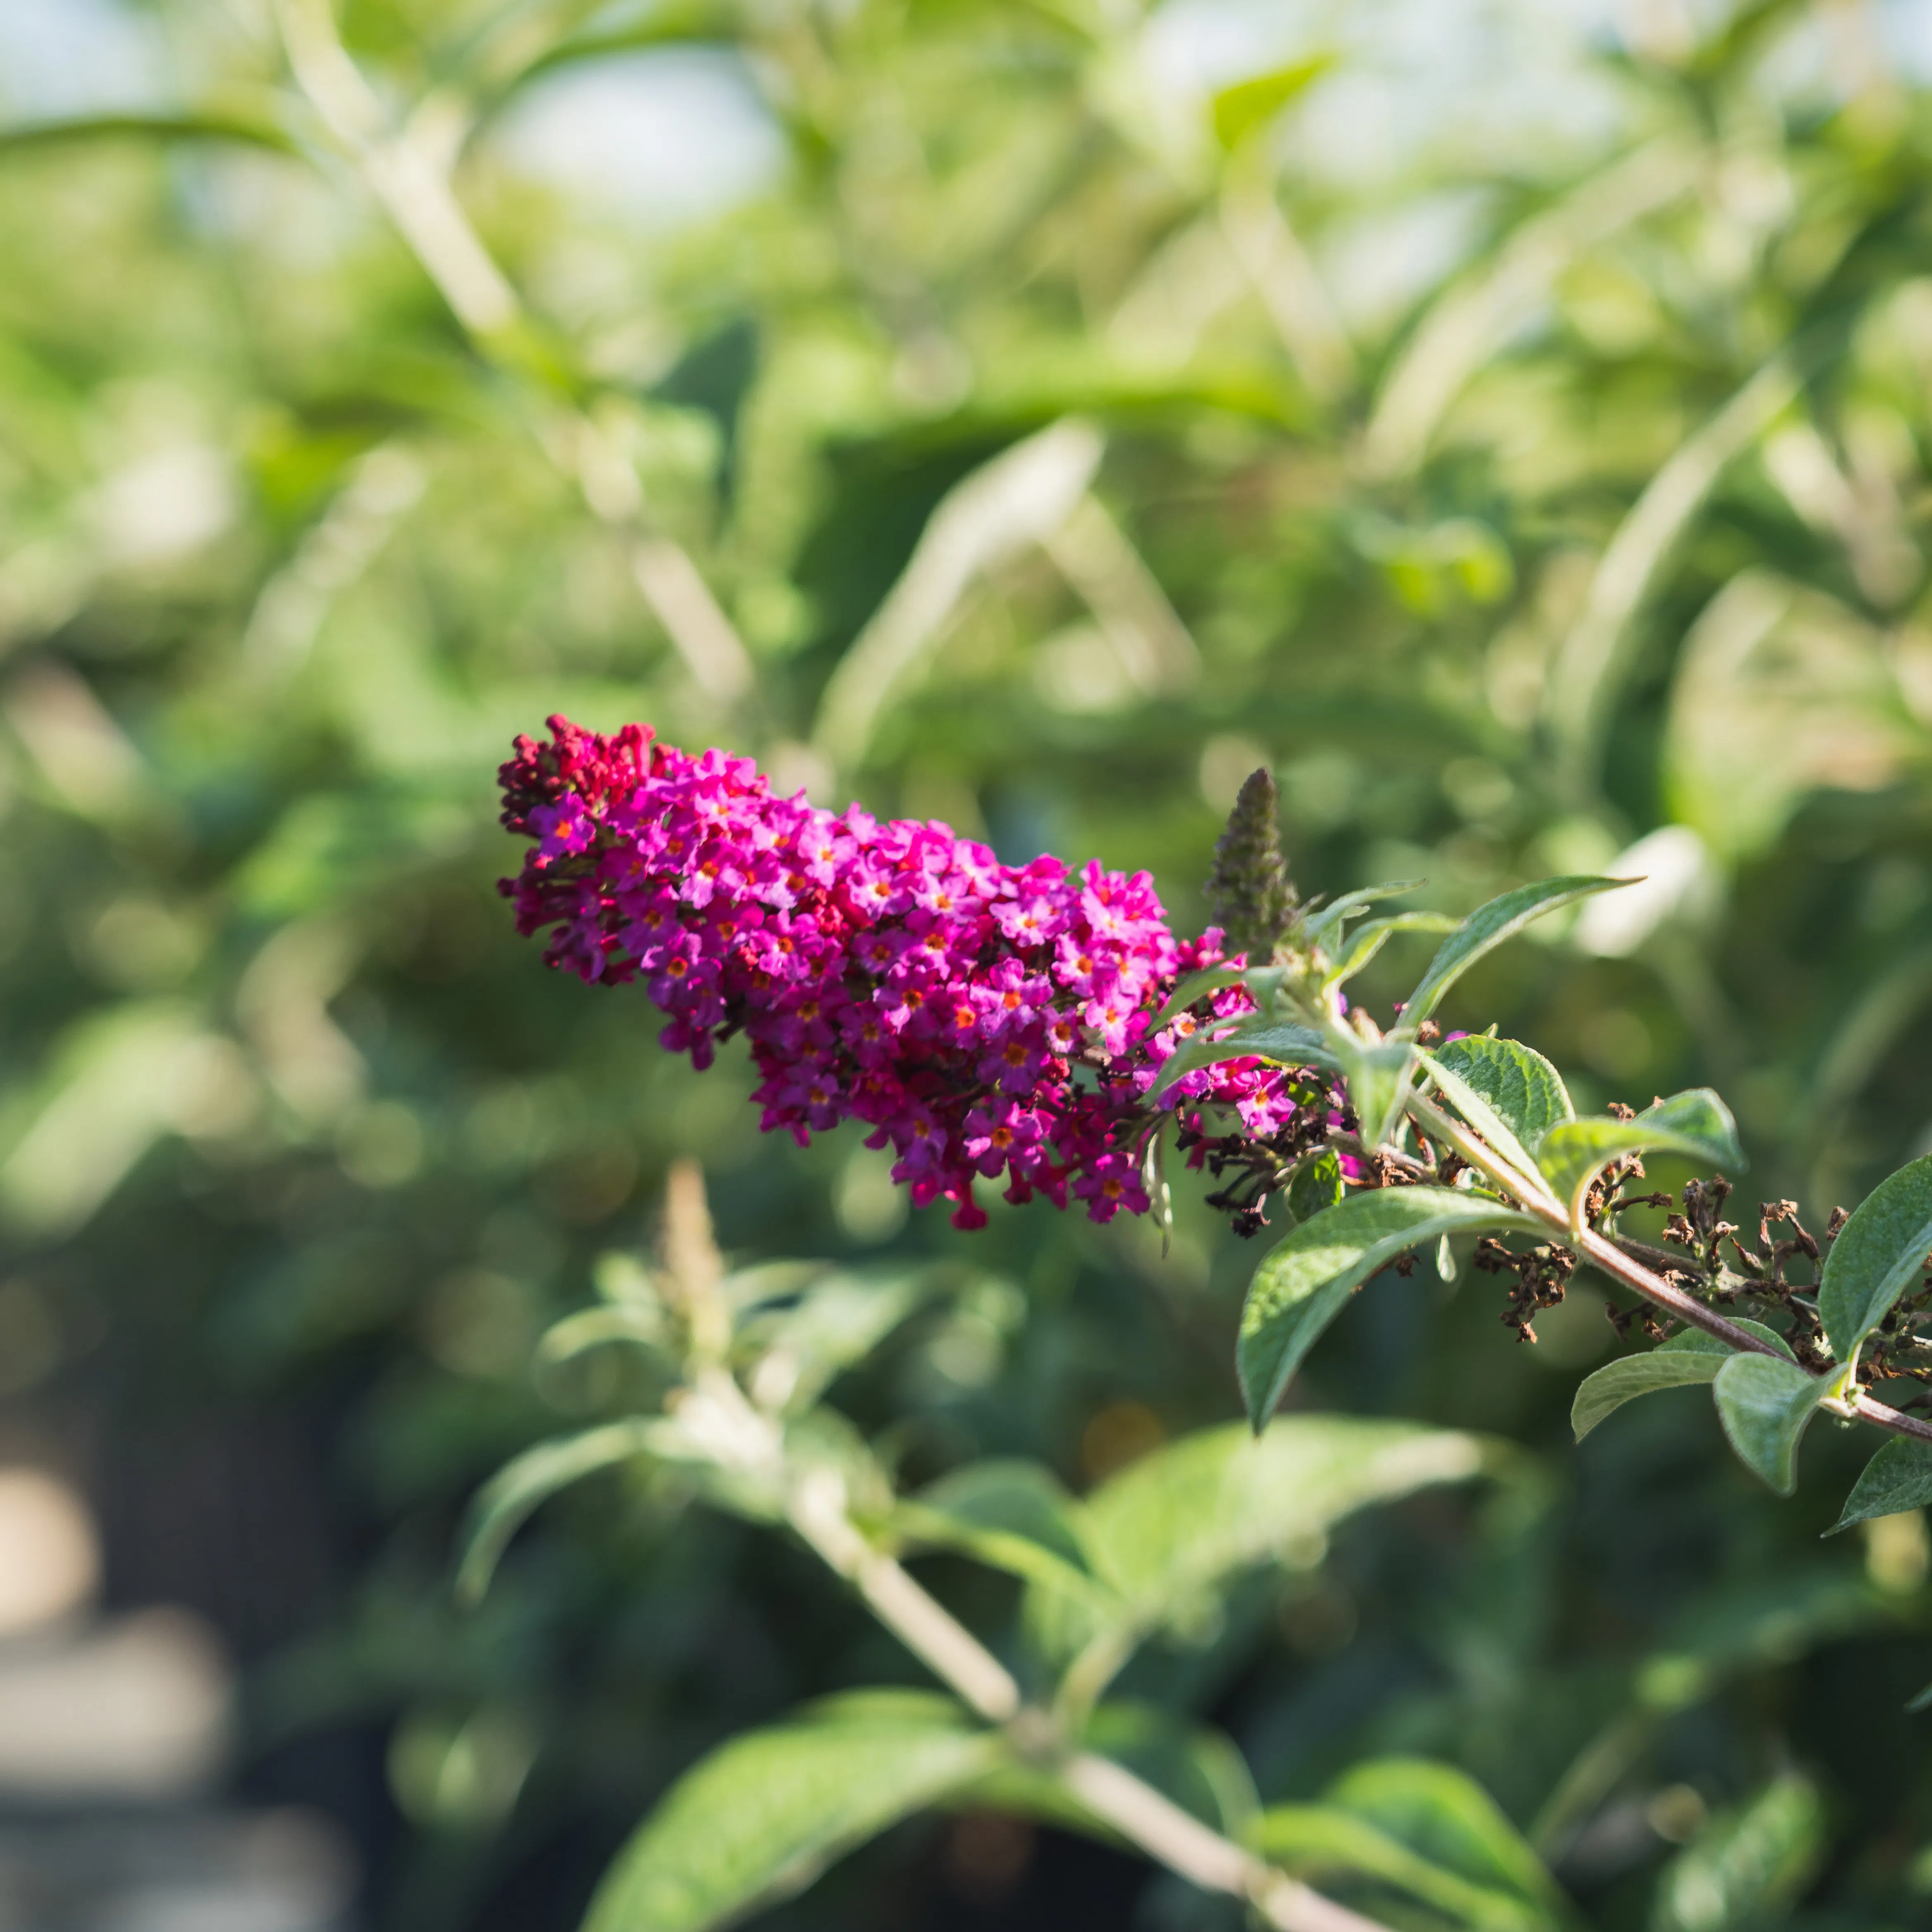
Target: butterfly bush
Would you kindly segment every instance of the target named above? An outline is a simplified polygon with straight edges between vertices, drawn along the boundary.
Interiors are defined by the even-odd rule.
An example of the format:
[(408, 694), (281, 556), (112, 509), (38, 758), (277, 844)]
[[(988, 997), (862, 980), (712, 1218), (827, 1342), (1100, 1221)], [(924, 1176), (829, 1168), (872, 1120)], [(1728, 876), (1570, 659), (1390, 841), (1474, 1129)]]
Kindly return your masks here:
[(661, 1042), (706, 1068), (720, 1040), (742, 1032), (757, 1066), (764, 1130), (788, 1130), (800, 1144), (850, 1118), (872, 1129), (867, 1144), (896, 1150), (893, 1174), (920, 1206), (950, 1199), (956, 1226), (983, 1226), (974, 1183), (1004, 1180), (1007, 1201), (1078, 1199), (1096, 1222), (1150, 1208), (1138, 1156), (1147, 1131), (1170, 1108), (1195, 1125), (1191, 1160), (1200, 1160), (1199, 1110), (1212, 1103), (1234, 1108), (1246, 1135), (1262, 1139), (1287, 1127), (1310, 1094), (1294, 1076), (1250, 1058), (1189, 1072), (1150, 1105), (1160, 1067), (1202, 1018), (1250, 1010), (1250, 996), (1238, 985), (1156, 1028), (1160, 1008), (1180, 975), (1224, 962), (1220, 931), (1177, 940), (1146, 872), (1120, 874), (1092, 861), (1076, 872), (1049, 856), (1015, 867), (939, 822), (878, 821), (855, 804), (840, 814), (776, 794), (752, 760), (713, 748), (697, 756), (661, 742), (641, 724), (599, 735), (555, 716), (547, 742), (520, 736), (500, 774), (506, 826), (534, 842), (518, 878), (500, 882), (526, 936), (550, 929), (546, 962), (602, 985), (638, 982), (668, 1018)]

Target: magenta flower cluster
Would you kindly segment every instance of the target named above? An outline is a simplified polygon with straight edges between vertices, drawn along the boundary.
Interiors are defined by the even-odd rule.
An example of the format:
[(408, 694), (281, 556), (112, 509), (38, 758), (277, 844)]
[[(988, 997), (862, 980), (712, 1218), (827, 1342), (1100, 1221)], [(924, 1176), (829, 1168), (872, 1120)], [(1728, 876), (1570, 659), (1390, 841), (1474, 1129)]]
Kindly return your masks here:
[[(669, 1018), (662, 1042), (708, 1066), (720, 1038), (742, 1030), (759, 1072), (764, 1128), (789, 1130), (800, 1143), (850, 1118), (872, 1130), (868, 1144), (896, 1150), (894, 1173), (920, 1205), (950, 1198), (957, 1226), (982, 1226), (974, 1182), (1005, 1178), (1006, 1199), (1083, 1200), (1094, 1220), (1148, 1210), (1138, 1151), (1154, 1116), (1145, 1099), (1162, 1064), (1197, 1022), (1186, 1014), (1157, 1032), (1150, 1023), (1180, 975), (1222, 960), (1215, 929), (1192, 942), (1174, 938), (1146, 872), (1127, 876), (1091, 862), (1075, 874), (1049, 856), (1015, 868), (939, 823), (878, 822), (855, 805), (839, 815), (773, 793), (752, 761), (714, 749), (696, 757), (660, 743), (640, 724), (602, 736), (552, 717), (548, 743), (521, 736), (501, 772), (506, 826), (535, 841), (519, 878), (502, 881), (524, 934), (554, 928), (545, 958), (595, 983), (639, 982)], [(1296, 1108), (1282, 1072), (1249, 1059), (1190, 1073), (1160, 1103), (1193, 1114), (1210, 1101), (1235, 1107), (1250, 1135), (1276, 1132)], [(1238, 986), (1214, 996), (1216, 1013), (1248, 1006)]]

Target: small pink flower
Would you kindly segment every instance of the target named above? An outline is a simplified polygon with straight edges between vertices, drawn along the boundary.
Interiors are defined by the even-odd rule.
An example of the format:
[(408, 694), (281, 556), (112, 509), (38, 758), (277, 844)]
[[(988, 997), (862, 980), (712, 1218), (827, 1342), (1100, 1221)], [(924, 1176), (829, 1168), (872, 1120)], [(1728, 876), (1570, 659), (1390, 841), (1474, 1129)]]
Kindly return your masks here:
[[(504, 882), (522, 932), (548, 932), (547, 960), (595, 983), (638, 980), (668, 1017), (663, 1044), (708, 1066), (722, 1030), (743, 1031), (758, 1069), (761, 1126), (800, 1141), (852, 1118), (898, 1155), (893, 1172), (920, 1205), (951, 1199), (956, 1226), (982, 1226), (973, 1183), (1004, 1178), (1009, 1200), (1081, 1198), (1096, 1220), (1148, 1208), (1131, 1150), (1146, 1129), (1145, 1094), (1192, 1022), (1186, 1016), (1150, 1040), (1151, 1014), (1178, 975), (1221, 958), (1220, 933), (1177, 942), (1146, 874), (1110, 873), (1092, 862), (1075, 878), (1050, 856), (1016, 868), (940, 824), (876, 820), (855, 806), (838, 816), (773, 794), (751, 761), (715, 750), (695, 758), (633, 725), (606, 738), (553, 718), (548, 743), (521, 738), (502, 772), (506, 826), (536, 842), (518, 879)], [(1196, 1070), (1163, 1096), (1161, 1107), (1230, 1105), (1258, 1132), (1283, 1125), (1294, 1111), (1279, 1071), (1247, 1059)], [(1218, 1015), (1247, 1009), (1238, 987), (1216, 997)]]

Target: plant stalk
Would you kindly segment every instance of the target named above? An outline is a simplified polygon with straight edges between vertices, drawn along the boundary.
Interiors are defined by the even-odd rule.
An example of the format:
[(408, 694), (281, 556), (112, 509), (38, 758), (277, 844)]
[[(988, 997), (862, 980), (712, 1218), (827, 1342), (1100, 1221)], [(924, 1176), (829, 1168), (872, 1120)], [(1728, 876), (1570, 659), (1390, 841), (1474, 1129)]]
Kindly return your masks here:
[[(330, 0), (276, 0), (275, 16), (293, 79), (331, 137), (352, 164), (479, 351), (499, 368), (520, 370), (515, 335), (526, 323), (522, 302), (457, 200), (435, 148), (435, 109), (454, 105), (432, 96), (400, 134), (390, 134), (381, 103), (340, 40)], [(558, 468), (575, 481), (590, 512), (626, 538), (633, 579), (700, 688), (714, 704), (728, 710), (753, 695), (754, 668), (742, 640), (688, 551), (650, 519), (634, 465), (606, 424), (556, 398), (546, 398), (549, 422), (541, 440)]]
[(849, 1519), (842, 1482), (835, 1472), (823, 1469), (808, 1472), (793, 1488), (788, 1517), (803, 1540), (835, 1572), (850, 1581), (878, 1619), (980, 1717), (1006, 1730), (1023, 1754), (1040, 1761), (1096, 1820), (1109, 1826), (1154, 1859), (1199, 1887), (1246, 1900), (1276, 1932), (1389, 1932), (1389, 1928), (1336, 1904), (1198, 1820), (1124, 1767), (1090, 1752), (1056, 1752), (1059, 1726), (1048, 1714), (1023, 1703), (1018, 1685), (1006, 1667), (892, 1557), (874, 1547)]
[[(1787, 1358), (1775, 1348), (1681, 1289), (1622, 1251), (1613, 1241), (1589, 1228), (1579, 1235), (1571, 1227), (1567, 1214), (1542, 1184), (1521, 1174), (1468, 1130), (1419, 1094), (1411, 1094), (1407, 1106), (1419, 1126), (1454, 1148), (1459, 1156), (1514, 1197), (1522, 1210), (1545, 1224), (1566, 1244), (1575, 1246), (1604, 1274), (1678, 1318), (1710, 1334), (1736, 1351)], [(1820, 1406), (1844, 1418), (1856, 1415), (1893, 1433), (1932, 1442), (1932, 1424), (1901, 1412), (1852, 1388), (1843, 1399), (1828, 1397)]]

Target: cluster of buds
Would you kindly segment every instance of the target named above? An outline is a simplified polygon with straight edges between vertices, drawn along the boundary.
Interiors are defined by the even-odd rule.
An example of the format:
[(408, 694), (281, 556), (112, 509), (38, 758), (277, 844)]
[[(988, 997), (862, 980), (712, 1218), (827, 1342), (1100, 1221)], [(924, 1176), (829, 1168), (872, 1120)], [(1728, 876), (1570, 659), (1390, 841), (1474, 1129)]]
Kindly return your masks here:
[(1157, 1029), (1153, 1022), (1180, 975), (1222, 962), (1220, 932), (1178, 940), (1144, 872), (1127, 876), (1092, 862), (1076, 873), (1049, 856), (1016, 868), (940, 824), (876, 820), (855, 806), (839, 814), (774, 794), (752, 761), (713, 749), (697, 757), (656, 742), (645, 725), (598, 735), (553, 717), (548, 742), (521, 736), (500, 773), (507, 827), (534, 842), (519, 877), (502, 882), (524, 934), (550, 930), (546, 959), (595, 983), (638, 982), (668, 1017), (662, 1042), (708, 1066), (720, 1040), (742, 1032), (759, 1073), (763, 1127), (809, 1136), (854, 1118), (898, 1155), (893, 1172), (920, 1205), (950, 1199), (957, 1226), (983, 1225), (974, 1184), (1004, 1178), (1009, 1201), (1080, 1199), (1096, 1221), (1148, 1209), (1138, 1149), (1162, 1109), (1196, 1126), (1204, 1106), (1232, 1107), (1251, 1137), (1279, 1135), (1307, 1102), (1293, 1076), (1252, 1058), (1192, 1071), (1149, 1104), (1162, 1064), (1203, 1018), (1250, 1010), (1249, 994), (1236, 985)]

